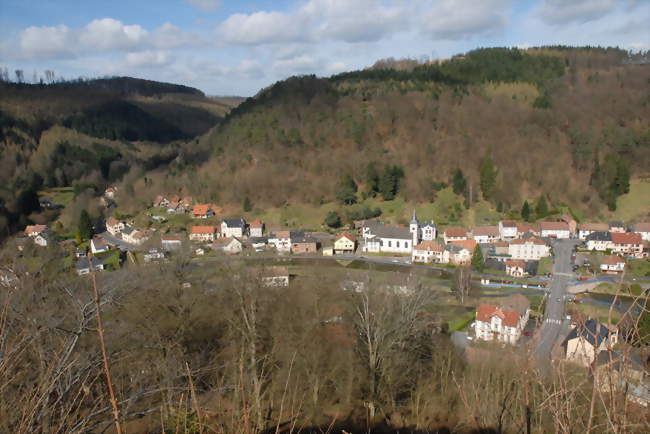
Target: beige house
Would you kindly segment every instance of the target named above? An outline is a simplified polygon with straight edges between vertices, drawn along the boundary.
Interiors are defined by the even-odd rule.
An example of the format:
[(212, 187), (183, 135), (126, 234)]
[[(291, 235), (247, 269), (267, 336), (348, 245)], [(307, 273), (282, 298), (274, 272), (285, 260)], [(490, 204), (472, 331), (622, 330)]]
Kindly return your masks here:
[(606, 255), (601, 261), (600, 267), (601, 271), (606, 273), (615, 274), (622, 272), (625, 268), (625, 260), (619, 256), (615, 255)]
[(586, 322), (575, 326), (564, 341), (566, 348), (566, 360), (588, 367), (593, 363), (600, 352), (607, 349), (615, 341), (615, 337), (612, 333), (606, 326), (594, 319), (590, 319)]
[(215, 240), (212, 246), (213, 250), (222, 251), (228, 254), (237, 254), (241, 252), (243, 248), (243, 245), (241, 241), (235, 237), (225, 237), (223, 238), (219, 238)]
[(189, 238), (191, 241), (206, 242), (212, 242), (216, 239), (217, 228), (214, 226), (192, 226), (190, 231)]
[(464, 228), (456, 227), (451, 227), (446, 229), (443, 233), (443, 238), (445, 245), (454, 241), (461, 241), (468, 240), (469, 236), (467, 232)]
[(120, 221), (113, 217), (109, 217), (106, 222), (106, 229), (111, 235), (115, 236), (119, 234), (124, 230), (125, 226), (124, 222)]
[(632, 256), (638, 258), (643, 257), (643, 240), (641, 234), (637, 233), (627, 233), (611, 232), (612, 245), (612, 251), (623, 256)]
[(434, 241), (423, 241), (414, 247), (411, 258), (412, 262), (416, 263), (449, 263), (450, 259), (450, 252)]
[(542, 258), (550, 256), (550, 247), (542, 240), (538, 238), (531, 238), (526, 239), (524, 238), (515, 240), (510, 243), (508, 250), (508, 254), (515, 260), (523, 260), (525, 261), (538, 260)]
[(336, 238), (333, 246), (335, 254), (350, 253), (354, 253), (356, 246), (356, 238), (351, 235), (347, 234), (343, 234)]
[(500, 240), (500, 234), (499, 227), (495, 225), (491, 226), (478, 226), (473, 229), (472, 232), (473, 239), (480, 244), (486, 244), (495, 242)]

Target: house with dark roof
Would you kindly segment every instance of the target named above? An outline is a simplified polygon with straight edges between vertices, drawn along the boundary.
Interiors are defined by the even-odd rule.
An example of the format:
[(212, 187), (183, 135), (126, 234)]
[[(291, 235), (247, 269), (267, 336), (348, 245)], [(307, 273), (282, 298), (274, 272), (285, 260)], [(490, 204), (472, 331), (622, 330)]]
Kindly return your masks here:
[(566, 360), (585, 366), (589, 366), (593, 363), (600, 352), (608, 348), (616, 339), (610, 329), (596, 319), (588, 319), (585, 323), (576, 325), (569, 333), (563, 344), (565, 348)]
[(318, 243), (316, 239), (309, 237), (301, 237), (297, 238), (291, 238), (291, 253), (296, 254), (316, 254), (318, 247)]
[(221, 233), (223, 237), (242, 237), (246, 235), (246, 231), (247, 227), (245, 220), (241, 218), (229, 219), (224, 219), (221, 224)]
[(631, 232), (632, 232), (640, 234), (643, 240), (646, 241), (650, 242), (650, 222), (641, 222), (634, 224), (631, 228)]
[(613, 248), (612, 237), (610, 231), (598, 231), (590, 233), (585, 239), (586, 245), (587, 250), (604, 251)]
[(378, 252), (395, 253), (410, 254), (413, 247), (413, 233), (409, 227), (379, 224), (380, 225), (374, 225), (363, 231), (364, 235), (364, 243), (362, 249), (365, 252)]
[(609, 232), (609, 225), (606, 223), (582, 223), (578, 225), (578, 235), (579, 239), (585, 241), (587, 237), (591, 234), (595, 232)]
[(601, 351), (598, 355), (594, 363), (594, 375), (595, 381), (601, 392), (608, 393), (614, 391), (625, 391), (625, 398), (644, 407), (650, 406), (650, 374), (647, 366), (640, 357), (635, 354), (632, 349), (627, 348), (623, 351)]
[(623, 233), (627, 232), (626, 226), (625, 226), (624, 222), (620, 221), (611, 221), (608, 223), (609, 229), (609, 231), (613, 233)]
[(90, 258), (85, 256), (78, 259), (75, 265), (75, 269), (78, 275), (83, 275), (88, 274), (93, 271), (101, 271), (105, 268), (101, 260), (94, 256)]

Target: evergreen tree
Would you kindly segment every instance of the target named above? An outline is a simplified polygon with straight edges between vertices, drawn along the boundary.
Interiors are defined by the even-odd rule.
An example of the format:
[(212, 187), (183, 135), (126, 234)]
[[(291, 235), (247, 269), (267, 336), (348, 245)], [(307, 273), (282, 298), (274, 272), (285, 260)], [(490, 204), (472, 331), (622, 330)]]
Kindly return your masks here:
[(496, 178), (497, 172), (492, 159), (488, 153), (481, 161), (480, 166), (480, 185), (484, 200), (490, 201), (494, 196), (494, 192), (496, 184)]
[(339, 228), (341, 225), (341, 218), (337, 211), (331, 211), (326, 215), (325, 222), (325, 223), (328, 227), (333, 228)]
[(466, 193), (467, 187), (467, 181), (461, 169), (458, 168), (453, 172), (452, 183), (453, 192), (458, 195)]
[(385, 168), (380, 178), (379, 187), (380, 192), (384, 200), (390, 200), (394, 199), (400, 188), (400, 182), (404, 175), (403, 169), (396, 165), (391, 166), (389, 165), (385, 167)]
[(86, 240), (91, 238), (93, 234), (93, 227), (92, 222), (88, 213), (85, 209), (80, 212), (78, 227), (78, 233), (82, 240)]
[(538, 218), (542, 218), (548, 214), (548, 207), (547, 202), (544, 196), (545, 195), (541, 195), (537, 203), (535, 211)]
[(252, 211), (253, 207), (252, 203), (248, 196), (247, 195), (244, 199), (242, 207), (244, 212), (248, 212)]
[(531, 212), (529, 204), (526, 199), (523, 205), (521, 211), (521, 216), (524, 221), (529, 221)]
[(336, 197), (340, 202), (348, 205), (356, 203), (356, 193), (358, 188), (356, 183), (352, 177), (348, 174), (342, 178), (336, 193)]
[(379, 184), (380, 186), (380, 176), (374, 163), (369, 163), (367, 167), (366, 174), (367, 195), (371, 197), (375, 197), (377, 193), (379, 193), (380, 189)]
[(485, 262), (482, 253), (482, 249), (481, 251), (480, 245), (477, 244), (473, 252), (472, 260), (471, 262), (472, 268), (476, 271), (481, 272), (483, 271), (485, 266)]

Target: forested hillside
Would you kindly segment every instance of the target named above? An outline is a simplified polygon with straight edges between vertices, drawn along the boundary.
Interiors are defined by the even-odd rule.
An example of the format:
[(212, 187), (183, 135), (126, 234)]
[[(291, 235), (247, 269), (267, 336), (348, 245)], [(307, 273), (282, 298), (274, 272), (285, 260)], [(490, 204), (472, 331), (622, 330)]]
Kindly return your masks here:
[[(260, 207), (300, 203), (318, 204), (340, 199), (345, 178), (351, 178), (357, 201), (367, 196), (401, 197), (414, 203), (432, 201), (437, 191), (449, 184), (456, 168), (461, 169), (464, 185), (458, 192), (468, 202), (486, 199), (494, 209), (519, 209), (524, 199), (544, 196), (551, 202), (594, 213), (615, 208), (617, 198), (628, 191), (630, 178), (647, 176), (650, 159), (650, 66), (630, 63), (627, 52), (617, 49), (551, 47), (534, 49), (479, 49), (443, 62), (423, 64), (387, 60), (365, 70), (349, 72), (326, 78), (312, 76), (292, 77), (263, 90), (234, 109), (225, 120), (200, 140), (201, 148), (212, 153), (211, 161), (201, 166), (200, 184), (179, 176), (176, 184), (199, 195), (214, 195), (214, 185), (222, 202), (239, 204), (244, 196)], [(388, 177), (395, 166), (404, 174), (397, 182), (388, 181), (388, 195), (381, 194), (380, 180)]]
[[(333, 203), (347, 219), (376, 213), (375, 205), (396, 199), (411, 207), (444, 199), (442, 221), (458, 222), (478, 204), (492, 216), (518, 213), (525, 201), (546, 201), (551, 210), (564, 209), (583, 216), (608, 218), (634, 183), (650, 175), (650, 66), (615, 48), (544, 47), (524, 50), (503, 48), (478, 49), (445, 61), (422, 63), (411, 60), (384, 59), (369, 68), (324, 78), (303, 75), (278, 82), (246, 100), (207, 98), (197, 89), (127, 78), (105, 79), (43, 85), (0, 83), (0, 137), (1, 155), (0, 232), (26, 224), (35, 209), (35, 191), (46, 187), (89, 186), (96, 194), (109, 183), (120, 183), (130, 200), (119, 205), (135, 213), (160, 192), (181, 192), (240, 211), (243, 202), (257, 210), (282, 209), (289, 205), (320, 207)], [(648, 212), (642, 207), (625, 211), (632, 219)]]
[(75, 187), (76, 197), (87, 189), (91, 195), (99, 193), (109, 184), (120, 180), (131, 169), (138, 173), (165, 166), (178, 155), (182, 143), (206, 132), (220, 121), (231, 107), (239, 103), (239, 98), (208, 98), (199, 90), (185, 86), (124, 77), (92, 80), (63, 81), (46, 84), (33, 84), (0, 82), (0, 232), (2, 237), (32, 221), (46, 222), (50, 216), (39, 209), (37, 191), (53, 187)]

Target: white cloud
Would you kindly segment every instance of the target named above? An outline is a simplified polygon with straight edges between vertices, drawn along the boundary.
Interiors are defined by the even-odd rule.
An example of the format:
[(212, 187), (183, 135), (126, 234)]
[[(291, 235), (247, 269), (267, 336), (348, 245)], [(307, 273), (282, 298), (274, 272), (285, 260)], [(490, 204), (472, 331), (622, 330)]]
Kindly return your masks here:
[(29, 58), (66, 58), (78, 56), (88, 53), (93, 53), (117, 51), (140, 51), (154, 48), (161, 49), (166, 49), (199, 44), (203, 41), (196, 36), (185, 32), (169, 23), (166, 23), (151, 32), (138, 25), (125, 25), (120, 21), (110, 18), (103, 18), (94, 20), (82, 28), (71, 28), (64, 25), (55, 26), (29, 27), (23, 30), (19, 36), (19, 52), (8, 53), (16, 57)]
[(310, 0), (301, 6), (289, 12), (267, 11), (260, 11), (250, 14), (234, 14), (227, 18), (216, 30), (226, 41), (234, 44), (249, 45), (276, 43), (288, 43), (331, 40), (350, 42), (375, 41), (407, 27), (409, 16), (402, 6), (384, 6), (381, 0), (356, 0), (352, 2), (345, 0)]
[(319, 73), (322, 69), (322, 61), (309, 55), (303, 55), (292, 58), (278, 60), (273, 63), (272, 67), (273, 71), (282, 76), (286, 76), (311, 73)]
[(483, 0), (478, 2), (473, 0), (441, 0), (433, 3), (423, 14), (420, 23), (423, 34), (435, 39), (450, 40), (466, 39), (479, 35), (491, 34), (504, 29), (507, 24), (507, 16), (511, 9), (511, 0)]
[(127, 53), (126, 60), (127, 65), (133, 67), (157, 67), (169, 65), (173, 59), (168, 51), (152, 50), (146, 50), (148, 51), (132, 52)]
[(608, 14), (616, 5), (616, 0), (573, 0), (569, 1), (563, 0), (544, 0), (538, 9), (536, 13), (545, 23), (555, 25), (564, 25), (573, 22), (583, 23), (596, 20)]
[(213, 12), (218, 9), (220, 4), (219, 0), (186, 0), (190, 5), (196, 8), (206, 12)]
[(256, 79), (264, 77), (264, 71), (260, 63), (254, 60), (244, 59), (237, 66), (232, 72), (237, 76), (241, 76), (248, 79)]
[(300, 21), (288, 14), (274, 11), (270, 12), (260, 11), (249, 15), (243, 14), (234, 14), (227, 18), (217, 29), (218, 33), (228, 42), (235, 44), (250, 45), (254, 45), (266, 43), (272, 43), (302, 41), (306, 41), (306, 23)]

